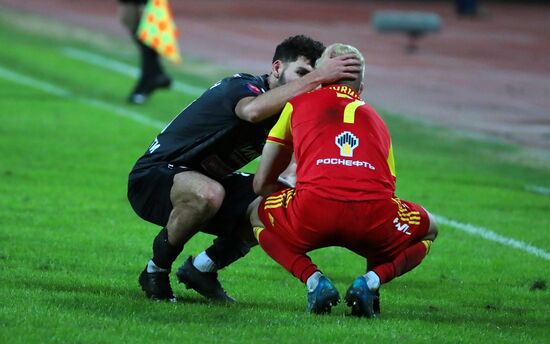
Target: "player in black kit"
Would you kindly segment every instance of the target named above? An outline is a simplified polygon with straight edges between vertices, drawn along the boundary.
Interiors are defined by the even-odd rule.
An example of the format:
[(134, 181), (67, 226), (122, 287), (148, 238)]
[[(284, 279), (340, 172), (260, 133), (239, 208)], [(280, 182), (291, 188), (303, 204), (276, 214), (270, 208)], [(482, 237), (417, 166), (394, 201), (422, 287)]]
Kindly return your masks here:
[(315, 89), (318, 85), (342, 79), (353, 79), (361, 64), (351, 54), (330, 59), (314, 70), (312, 66), (324, 50), (323, 44), (303, 35), (298, 35), (287, 39), (277, 46), (269, 75), (255, 76), (247, 74), (237, 74), (219, 81), (177, 115), (155, 139), (135, 165), (129, 176), (128, 197), (133, 208), (140, 217), (163, 228), (153, 241), (153, 256), (139, 277), (139, 282), (147, 297), (159, 300), (176, 301), (168, 279), (172, 264), (182, 251), (185, 243), (195, 234), (200, 231), (216, 235), (213, 245), (194, 258), (189, 257), (176, 273), (178, 280), (207, 298), (227, 302), (234, 301), (223, 289), (217, 278), (217, 271), (244, 256), (252, 245), (239, 235), (240, 229), (249, 225), (246, 214), (248, 206), (256, 197), (252, 188), (253, 176), (235, 172), (260, 154), (266, 137), (286, 102), (295, 95)]

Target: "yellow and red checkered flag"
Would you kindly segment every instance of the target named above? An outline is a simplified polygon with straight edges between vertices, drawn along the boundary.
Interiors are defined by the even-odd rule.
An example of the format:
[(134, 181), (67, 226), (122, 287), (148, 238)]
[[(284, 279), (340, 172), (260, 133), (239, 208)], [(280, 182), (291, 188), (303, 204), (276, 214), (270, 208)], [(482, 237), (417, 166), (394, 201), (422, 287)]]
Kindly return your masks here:
[(169, 4), (167, 0), (149, 0), (144, 9), (143, 14), (138, 29), (138, 38), (145, 44), (156, 50), (162, 56), (175, 63), (179, 63), (181, 59), (177, 42), (179, 34), (174, 23), (172, 13)]

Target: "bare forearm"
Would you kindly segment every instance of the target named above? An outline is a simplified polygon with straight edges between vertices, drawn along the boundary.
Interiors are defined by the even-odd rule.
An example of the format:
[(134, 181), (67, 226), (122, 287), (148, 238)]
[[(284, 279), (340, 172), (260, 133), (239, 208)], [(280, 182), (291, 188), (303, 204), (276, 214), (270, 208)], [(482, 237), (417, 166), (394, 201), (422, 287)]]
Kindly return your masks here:
[(312, 72), (299, 79), (279, 87), (272, 89), (266, 93), (260, 95), (246, 105), (245, 111), (251, 114), (250, 117), (253, 122), (259, 122), (264, 120), (279, 113), (287, 102), (292, 98), (300, 94), (313, 90), (321, 84), (322, 80), (318, 73)]
[(265, 196), (288, 187), (289, 186), (282, 183), (285, 182), (279, 180), (281, 172), (283, 172), (288, 166), (292, 157), (292, 151), (285, 147), (279, 144), (267, 142), (264, 147), (261, 160), (253, 181), (253, 188), (256, 194), (263, 196)]
[(335, 81), (342, 80), (355, 80), (358, 74), (361, 70), (360, 63), (354, 56), (348, 54), (325, 60), (319, 67), (310, 73), (298, 79), (281, 86), (274, 88), (269, 91), (254, 98), (250, 97), (241, 99), (237, 105), (235, 110), (238, 117), (249, 122), (259, 122), (277, 114), (282, 110), (286, 102), (298, 95), (313, 90), (322, 84), (328, 84)]

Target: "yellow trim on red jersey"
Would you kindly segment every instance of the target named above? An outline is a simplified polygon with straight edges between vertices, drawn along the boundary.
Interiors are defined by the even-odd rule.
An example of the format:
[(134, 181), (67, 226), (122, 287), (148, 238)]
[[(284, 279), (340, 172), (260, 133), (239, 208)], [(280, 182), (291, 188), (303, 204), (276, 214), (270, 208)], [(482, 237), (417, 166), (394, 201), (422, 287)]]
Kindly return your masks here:
[(424, 240), (421, 242), (425, 245), (426, 249), (426, 256), (430, 251), (430, 249), (433, 242), (432, 240)]
[(387, 162), (392, 176), (396, 177), (396, 174), (394, 157), (392, 143), (390, 143), (390, 148), (388, 154)]
[(259, 237), (260, 233), (265, 229), (262, 227), (253, 227), (253, 232), (255, 237), (257, 241), (259, 241)]
[(412, 211), (407, 208), (404, 207), (399, 198), (395, 197), (391, 199), (394, 202), (398, 205), (398, 216), (400, 220), (400, 221), (408, 223), (412, 225), (419, 225), (421, 219), (420, 212), (416, 211)]
[(282, 201), (285, 197), (285, 195), (283, 193), (282, 195), (276, 196), (271, 196), (266, 199), (265, 203), (272, 203)]
[(282, 145), (287, 146), (292, 146), (291, 120), (291, 116), (293, 111), (293, 107), (291, 103), (287, 102), (277, 122), (273, 127), (270, 132), (267, 138), (267, 142), (271, 142)]
[(337, 92), (336, 93), (337, 97), (340, 98), (344, 98), (353, 99), (353, 97), (349, 96), (349, 95)]
[(264, 203), (264, 210), (271, 209), (279, 208), (279, 207), (283, 206), (286, 208), (295, 195), (295, 189), (292, 188), (288, 188), (283, 191), (279, 194), (274, 195), (270, 196), (267, 197)]

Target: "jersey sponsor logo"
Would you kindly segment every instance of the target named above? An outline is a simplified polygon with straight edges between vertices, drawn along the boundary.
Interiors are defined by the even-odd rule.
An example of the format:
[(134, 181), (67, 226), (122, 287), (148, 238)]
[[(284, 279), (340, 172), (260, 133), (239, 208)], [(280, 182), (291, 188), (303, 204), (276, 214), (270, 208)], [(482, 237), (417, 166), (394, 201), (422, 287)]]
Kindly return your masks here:
[(349, 159), (333, 158), (320, 158), (322, 159), (317, 159), (316, 164), (317, 165), (337, 165), (353, 167), (363, 167), (367, 168), (371, 170), (375, 170), (375, 167), (370, 163), (366, 161), (354, 160)]
[(263, 89), (261, 89), (255, 85), (251, 83), (247, 83), (246, 85), (249, 90), (254, 93), (258, 95), (262, 93), (263, 93)]
[[(335, 142), (336, 146), (340, 148), (340, 155), (344, 157), (353, 157), (353, 150), (359, 146), (359, 139), (352, 133), (348, 131), (345, 131), (335, 137)], [(375, 167), (370, 163), (366, 161), (348, 159), (334, 158), (321, 158), (316, 161), (316, 165), (338, 165), (354, 167), (363, 167), (367, 168), (371, 170), (375, 170)]]
[(340, 155), (344, 157), (353, 157), (353, 151), (359, 144), (359, 139), (352, 133), (348, 131), (344, 131), (335, 138), (335, 143), (340, 149)]

